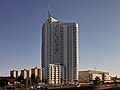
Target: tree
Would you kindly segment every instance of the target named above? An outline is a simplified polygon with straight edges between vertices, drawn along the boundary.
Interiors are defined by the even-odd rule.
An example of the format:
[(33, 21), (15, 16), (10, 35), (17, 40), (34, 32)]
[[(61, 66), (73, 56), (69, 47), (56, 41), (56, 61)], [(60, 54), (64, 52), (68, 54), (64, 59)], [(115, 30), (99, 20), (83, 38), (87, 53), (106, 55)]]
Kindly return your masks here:
[(118, 84), (117, 80), (117, 76), (115, 77), (114, 78), (114, 84)]
[(48, 84), (48, 79), (44, 78), (43, 80), (42, 78), (42, 82), (45, 82), (43, 83)]
[(25, 81), (24, 80), (24, 78), (21, 74), (20, 76), (16, 78), (16, 81), (21, 82)]
[(17, 77), (15, 81), (17, 81), (21, 83), (21, 84), (25, 84), (25, 80), (23, 76), (21, 75)]
[(8, 80), (4, 79), (1, 79), (0, 81), (0, 85), (3, 89), (3, 87), (8, 85)]
[(38, 76), (36, 76), (34, 80), (35, 83), (38, 83), (40, 81)]
[(35, 74), (32, 74), (31, 77), (31, 82), (34, 82), (35, 76)]
[(99, 77), (96, 77), (94, 81), (93, 82), (94, 85), (96, 86), (101, 85), (101, 81)]
[(61, 78), (61, 84), (63, 84), (63, 78)]
[(32, 74), (31, 77), (31, 82), (34, 83), (38, 83), (40, 80), (38, 76), (35, 76), (35, 74)]
[(78, 80), (74, 80), (74, 84), (77, 85), (75, 84), (79, 81)]

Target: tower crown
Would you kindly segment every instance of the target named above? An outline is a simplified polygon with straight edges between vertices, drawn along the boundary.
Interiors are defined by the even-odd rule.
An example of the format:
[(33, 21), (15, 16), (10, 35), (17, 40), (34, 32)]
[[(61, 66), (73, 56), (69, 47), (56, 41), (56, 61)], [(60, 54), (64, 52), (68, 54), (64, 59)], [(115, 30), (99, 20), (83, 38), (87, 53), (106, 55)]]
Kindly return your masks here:
[(54, 22), (58, 22), (58, 20), (53, 17), (52, 18), (50, 7), (50, 5), (48, 5), (48, 17), (47, 22), (48, 20)]
[(48, 17), (50, 18), (51, 17), (50, 6), (48, 8)]
[(48, 2), (48, 16), (50, 19), (51, 15), (50, 6), (50, 0)]

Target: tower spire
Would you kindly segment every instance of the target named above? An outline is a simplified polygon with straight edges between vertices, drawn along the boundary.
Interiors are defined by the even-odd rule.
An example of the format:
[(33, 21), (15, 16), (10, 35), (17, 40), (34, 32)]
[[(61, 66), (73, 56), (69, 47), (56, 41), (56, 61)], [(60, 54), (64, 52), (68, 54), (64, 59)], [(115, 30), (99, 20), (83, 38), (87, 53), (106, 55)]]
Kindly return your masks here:
[(50, 18), (51, 17), (50, 6), (50, 0), (48, 0), (48, 17)]

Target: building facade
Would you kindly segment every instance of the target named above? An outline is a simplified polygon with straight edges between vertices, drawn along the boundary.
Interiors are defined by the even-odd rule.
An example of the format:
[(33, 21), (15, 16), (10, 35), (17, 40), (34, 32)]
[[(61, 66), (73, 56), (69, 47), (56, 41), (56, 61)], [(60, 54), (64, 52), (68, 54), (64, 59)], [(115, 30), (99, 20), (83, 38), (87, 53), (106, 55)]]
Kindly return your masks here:
[(31, 69), (31, 75), (34, 74), (36, 78), (37, 76), (41, 82), (42, 80), (42, 68), (38, 68), (36, 65), (36, 67)]
[(102, 76), (103, 75), (104, 84), (106, 82), (107, 82), (111, 81), (111, 77), (109, 72), (103, 72)]
[(38, 71), (38, 76), (40, 81), (42, 81), (42, 68), (39, 68)]
[(88, 83), (94, 80), (95, 80), (96, 77), (99, 77), (101, 81), (102, 81), (106, 82), (111, 80), (109, 72), (105, 72), (93, 70), (89, 70), (87, 71), (81, 71), (77, 72), (79, 73), (78, 77), (78, 81), (81, 83)]
[(62, 65), (56, 64), (49, 64), (49, 70), (48, 71), (49, 75), (48, 76), (48, 80), (49, 84), (64, 84), (64, 67)]
[(18, 71), (14, 70), (12, 71), (10, 71), (10, 77), (12, 77), (16, 78), (21, 75), (20, 74)]
[(48, 12), (48, 19), (43, 23), (42, 32), (42, 61), (43, 75), (43, 79), (49, 79), (49, 64), (58, 64), (64, 66), (65, 70), (65, 79), (66, 83), (73, 83), (77, 78), (77, 72), (78, 56), (78, 24), (76, 23), (68, 23), (62, 22), (56, 19), (51, 16), (50, 12)]
[(25, 77), (23, 78), (26, 79), (31, 77), (30, 72), (30, 70), (23, 69), (25, 70), (21, 70), (21, 76)]
[(38, 75), (38, 70), (37, 65), (36, 67), (31, 69), (31, 75), (34, 74), (36, 78)]

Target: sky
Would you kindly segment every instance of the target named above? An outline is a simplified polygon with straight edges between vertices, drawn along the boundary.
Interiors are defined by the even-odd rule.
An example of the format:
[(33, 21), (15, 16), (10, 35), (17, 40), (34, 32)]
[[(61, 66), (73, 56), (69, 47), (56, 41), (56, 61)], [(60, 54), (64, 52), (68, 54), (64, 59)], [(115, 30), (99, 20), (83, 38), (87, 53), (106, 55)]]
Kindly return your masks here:
[[(95, 70), (93, 69), (110, 72), (110, 75), (115, 76), (120, 76), (119, 63), (120, 65), (120, 9), (120, 4), (119, 6), (120, 0), (50, 0), (50, 7), (52, 16), (56, 18), (61, 21), (68, 22), (74, 22), (78, 23), (79, 27), (78, 35), (79, 37), (79, 53), (78, 57), (79, 61), (79, 70)], [(15, 70), (28, 69), (34, 68), (36, 66), (41, 67), (41, 48), (42, 26), (45, 21), (48, 17), (48, 0), (0, 0), (0, 76), (7, 76), (9, 75), (9, 71), (15, 69)]]

